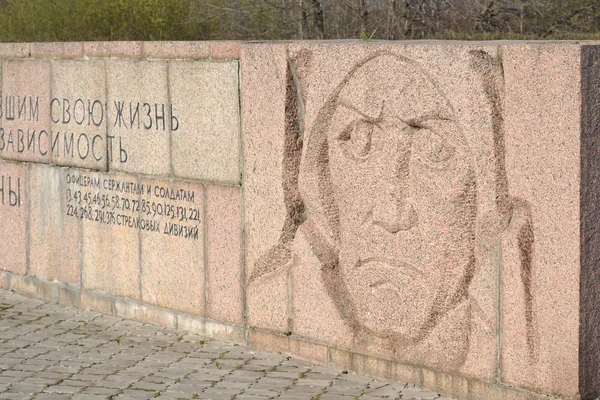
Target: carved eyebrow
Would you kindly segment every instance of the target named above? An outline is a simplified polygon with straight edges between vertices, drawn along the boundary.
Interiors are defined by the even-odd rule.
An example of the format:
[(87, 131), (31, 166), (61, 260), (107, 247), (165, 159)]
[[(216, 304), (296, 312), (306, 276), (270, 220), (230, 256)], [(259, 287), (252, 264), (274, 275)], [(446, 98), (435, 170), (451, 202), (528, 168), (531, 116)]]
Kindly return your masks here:
[[(416, 129), (429, 129), (427, 122), (431, 121), (454, 122), (455, 120), (449, 117), (443, 116), (435, 112), (430, 112), (413, 118), (407, 119), (403, 119), (396, 116), (397, 119), (409, 127)], [(383, 102), (379, 116), (375, 118), (367, 114), (345, 100), (339, 100), (338, 105), (355, 112), (367, 121), (377, 125), (384, 119), (384, 114), (383, 116), (385, 102)], [(460, 146), (464, 148), (468, 148), (467, 144), (464, 142), (464, 138), (459, 133), (459, 138), (452, 134), (448, 134), (443, 131), (439, 131), (435, 130), (435, 133), (442, 136), (446, 140), (452, 144)], [(417, 132), (413, 132), (415, 135)]]
[(359, 109), (355, 106), (343, 100), (339, 100), (338, 105), (351, 110), (355, 112), (361, 116), (366, 120), (372, 123), (376, 124), (382, 120), (383, 113), (383, 109), (385, 102), (382, 103), (381, 109), (379, 115), (376, 117), (369, 116), (369, 115)]
[(403, 122), (409, 126), (415, 128), (426, 128), (426, 122), (431, 121), (442, 121), (449, 122), (454, 121), (450, 118), (441, 116), (434, 114), (426, 114), (415, 118), (411, 118), (407, 120), (403, 120), (398, 118)]
[[(396, 116), (396, 118), (408, 126), (414, 128), (425, 128), (426, 122), (431, 120), (440, 121), (454, 121), (450, 118), (441, 116), (438, 114), (432, 113), (428, 113), (420, 116), (408, 119), (403, 119)], [(383, 117), (383, 109), (385, 104), (385, 100), (382, 104), (380, 113), (377, 117), (373, 117), (367, 114), (359, 109), (355, 106), (349, 103), (344, 100), (339, 100), (338, 105), (351, 110), (355, 112), (361, 116), (366, 120), (372, 123), (377, 123), (382, 121)]]

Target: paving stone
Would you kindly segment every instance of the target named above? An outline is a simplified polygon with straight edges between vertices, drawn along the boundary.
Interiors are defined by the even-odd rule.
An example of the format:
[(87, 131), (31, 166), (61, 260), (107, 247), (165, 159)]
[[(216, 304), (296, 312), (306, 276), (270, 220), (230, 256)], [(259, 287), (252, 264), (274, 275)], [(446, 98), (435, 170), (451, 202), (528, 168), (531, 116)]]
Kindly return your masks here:
[(133, 389), (156, 391), (160, 392), (166, 390), (168, 385), (149, 382), (138, 382), (131, 385), (130, 388)]
[(42, 393), (35, 396), (35, 400), (70, 400), (71, 396), (69, 395), (55, 394), (46, 393)]
[(121, 389), (114, 388), (96, 387), (91, 387), (87, 388), (80, 393), (84, 394), (88, 394), (103, 395), (107, 396), (116, 395), (121, 392)]
[(1, 379), (3, 383), (7, 383), (14, 384), (21, 382), (22, 379), (21, 378), (5, 377), (1, 377), (0, 379)]
[(0, 340), (0, 399), (71, 400), (118, 399), (231, 399), (234, 395), (236, 400), (279, 398), (307, 400), (319, 396), (319, 400), (370, 399), (395, 398), (401, 394), (403, 399), (433, 399), (439, 397), (437, 393), (380, 382), (363, 376), (344, 374), (339, 370), (309, 364), (268, 352), (251, 350), (245, 347), (207, 339), (180, 331), (150, 325), (30, 299), (10, 292), (0, 291)]
[(77, 394), (72, 397), (72, 400), (106, 400), (108, 396), (101, 395), (89, 394), (85, 394), (81, 393), (83, 394)]
[(46, 385), (18, 383), (20, 384), (13, 384), (8, 391), (8, 393), (24, 393), (33, 394), (41, 392), (48, 386)]
[(51, 393), (72, 393), (72, 394), (80, 392), (82, 389), (82, 387), (71, 386), (61, 385), (54, 385), (46, 388), (45, 391)]
[(272, 397), (276, 396), (281, 392), (273, 390), (269, 390), (262, 388), (252, 387), (245, 391), (244, 393), (248, 395), (262, 396), (265, 397)]
[(153, 392), (155, 391), (138, 390), (134, 389), (126, 389), (122, 391), (124, 395), (136, 398), (145, 398), (143, 399), (149, 398), (153, 398), (155, 393)]
[(33, 396), (30, 394), (16, 393), (12, 393), (8, 392), (9, 393), (0, 393), (0, 399), (17, 400), (28, 400)]

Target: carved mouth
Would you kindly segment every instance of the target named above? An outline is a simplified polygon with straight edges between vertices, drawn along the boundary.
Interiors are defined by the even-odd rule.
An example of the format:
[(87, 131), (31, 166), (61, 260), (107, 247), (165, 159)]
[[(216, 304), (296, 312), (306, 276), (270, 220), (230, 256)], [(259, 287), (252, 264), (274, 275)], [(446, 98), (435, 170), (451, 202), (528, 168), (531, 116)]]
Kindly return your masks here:
[(402, 286), (408, 284), (414, 279), (422, 275), (421, 271), (411, 263), (407, 261), (383, 257), (371, 257), (363, 259), (359, 259), (356, 265), (355, 272), (358, 278), (370, 287), (376, 289), (384, 289), (394, 287), (398, 289)]

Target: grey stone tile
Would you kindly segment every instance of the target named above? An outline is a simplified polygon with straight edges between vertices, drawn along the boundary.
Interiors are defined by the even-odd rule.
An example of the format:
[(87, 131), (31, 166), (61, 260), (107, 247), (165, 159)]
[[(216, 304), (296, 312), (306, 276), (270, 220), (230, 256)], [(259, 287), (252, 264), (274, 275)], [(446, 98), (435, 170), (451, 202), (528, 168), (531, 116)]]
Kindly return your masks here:
[(309, 364), (275, 354), (208, 339), (178, 331), (43, 302), (0, 290), (0, 304), (11, 307), (0, 313), (0, 399), (73, 400), (115, 399), (230, 399), (235, 395), (237, 400), (274, 398), (307, 400), (318, 395), (320, 400), (341, 400), (359, 397), (363, 400), (388, 398), (402, 394), (404, 399), (427, 399), (437, 397), (437, 393), (378, 382), (360, 375), (344, 374), (340, 370)]

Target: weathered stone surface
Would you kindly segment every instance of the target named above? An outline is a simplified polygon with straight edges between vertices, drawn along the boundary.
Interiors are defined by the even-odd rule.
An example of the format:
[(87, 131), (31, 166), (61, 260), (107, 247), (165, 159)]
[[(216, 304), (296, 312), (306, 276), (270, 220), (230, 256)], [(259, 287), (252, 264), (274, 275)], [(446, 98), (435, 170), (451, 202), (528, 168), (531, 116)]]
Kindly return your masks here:
[(172, 129), (172, 156), (173, 171), (176, 176), (208, 181), (240, 183), (240, 118), (239, 105), (238, 62), (208, 62), (174, 61), (169, 63), (169, 76), (171, 101), (173, 105), (173, 114), (178, 118), (178, 127)]
[(140, 299), (140, 238), (141, 214), (136, 206), (141, 201), (139, 178), (135, 176), (115, 173), (101, 173), (76, 170), (76, 172), (67, 172), (63, 177), (66, 181), (66, 190), (71, 192), (71, 197), (66, 194), (68, 200), (67, 207), (71, 206), (68, 217), (82, 220), (83, 243), (82, 248), (82, 287), (87, 290), (96, 290), (134, 299)]
[(0, 56), (4, 58), (24, 58), (29, 57), (30, 49), (30, 43), (2, 43), (0, 46)]
[(36, 43), (31, 43), (31, 57), (68, 58), (79, 58), (83, 56), (84, 50), (84, 42), (38, 42)]
[(108, 162), (107, 155), (107, 126), (109, 122), (105, 111), (106, 95), (106, 70), (104, 61), (87, 61), (53, 60), (52, 65), (52, 87), (51, 114), (53, 137), (57, 138), (57, 145), (52, 152), (52, 162), (59, 165), (71, 166), (102, 170), (106, 170)]
[(255, 330), (250, 330), (249, 335), (249, 344), (255, 348), (278, 352), (285, 354), (291, 354), (300, 359), (321, 364), (328, 364), (328, 351), (327, 347), (319, 344), (304, 341), (293, 338), (287, 336), (274, 334)]
[(281, 333), (286, 333), (290, 332), (290, 313), (289, 309), (290, 299), (289, 269), (283, 269), (278, 271), (261, 276), (249, 284), (246, 288), (246, 310), (247, 322), (250, 327), (262, 328)]
[[(342, 317), (336, 312), (332, 312), (335, 308), (334, 300), (329, 296), (326, 286), (319, 280), (313, 278), (320, 275), (322, 270), (321, 264), (314, 254), (309, 246), (299, 244), (294, 248), (297, 264), (292, 270), (291, 279), (292, 297), (292, 311), (293, 319), (292, 332), (297, 335), (344, 348), (352, 347), (352, 330), (344, 324)], [(303, 236), (303, 232), (299, 232), (298, 236)]]
[(70, 171), (51, 166), (31, 164), (29, 168), (29, 185), (28, 190), (30, 201), (29, 218), (30, 224), (29, 249), (30, 275), (48, 281), (56, 280), (73, 285), (79, 285), (81, 273), (80, 267), (81, 261), (82, 224), (80, 219), (68, 216), (67, 187), (65, 176)]
[(0, 227), (0, 242), (3, 244), (0, 247), (0, 260), (2, 260), (1, 268), (5, 271), (9, 271), (21, 275), (25, 275), (27, 267), (27, 210), (28, 205), (27, 190), (27, 181), (26, 164), (7, 162), (0, 162), (0, 220), (4, 222)]
[[(242, 49), (241, 66), (243, 71), (241, 88), (243, 119), (244, 172), (243, 176), (245, 220), (245, 252), (247, 280), (250, 284), (253, 274), (261, 262), (260, 258), (279, 242), (286, 219), (287, 213), (284, 201), (283, 180), (285, 137), (286, 76), (287, 66), (285, 45), (244, 44)], [(280, 251), (284, 258), (290, 251), (283, 244)], [(249, 292), (248, 301), (252, 301)]]
[[(580, 173), (579, 169), (581, 138), (581, 46), (548, 44), (550, 45), (512, 45), (503, 47), (503, 61), (506, 83), (506, 170), (510, 194), (524, 201), (515, 211), (512, 230), (502, 242), (503, 270), (502, 380), (508, 383), (546, 393), (574, 397), (578, 392), (579, 359), (580, 223)], [(533, 357), (523, 357), (525, 348)]]
[(167, 84), (167, 63), (159, 61), (125, 61), (109, 60), (107, 64), (107, 109), (109, 168), (125, 172), (158, 175), (168, 175), (170, 171), (170, 132), (171, 114)]
[[(496, 139), (501, 97), (501, 75), (495, 46), (320, 44), (290, 44), (288, 62), (284, 48), (268, 44), (244, 45), (241, 65), (258, 63), (257, 73), (244, 73), (243, 89), (261, 93), (244, 103), (245, 177), (249, 321), (251, 325), (251, 295), (269, 276), (283, 277), (290, 268), (288, 261), (303, 251), (314, 256), (296, 257), (291, 269), (291, 331), (316, 340), (328, 340), (361, 352), (489, 380), (495, 380), (497, 355), (496, 331), (498, 287), (498, 243), (508, 203), (505, 189), (491, 171), (504, 167)], [(259, 177), (277, 193), (271, 197), (263, 194)], [(275, 306), (260, 305), (264, 315)], [(253, 240), (265, 249), (256, 254)], [(314, 262), (314, 269), (302, 263)]]
[(200, 316), (205, 316), (205, 280), (204, 217), (204, 189), (202, 184), (152, 179), (142, 179), (144, 193), (141, 197), (141, 217), (152, 222), (151, 229), (141, 230), (142, 301), (159, 306)]
[(2, 64), (2, 83), (3, 111), (1, 121), (1, 132), (4, 132), (3, 139), (0, 143), (0, 157), (19, 161), (50, 162), (51, 157), (50, 118), (51, 68), (50, 60), (4, 60)]
[(243, 320), (242, 243), (242, 217), (240, 188), (236, 186), (207, 185), (206, 189), (207, 259), (208, 301), (207, 316), (212, 319), (238, 324), (242, 324)]
[(162, 308), (150, 306), (130, 300), (122, 299), (115, 299), (115, 315), (125, 318), (161, 326), (167, 328), (176, 328), (176, 316), (172, 311)]
[(144, 57), (151, 58), (184, 59), (205, 59), (209, 57), (209, 42), (170, 41), (155, 41), (151, 42), (143, 42), (143, 53)]
[(112, 41), (108, 42), (84, 42), (84, 52), (86, 56), (95, 57), (106, 57), (110, 56), (117, 57), (140, 57), (142, 54), (142, 42), (130, 41)]
[(111, 314), (115, 312), (114, 307), (114, 297), (104, 294), (87, 290), (81, 292), (81, 307), (87, 309), (107, 314)]
[(598, 219), (600, 220), (599, 190), (600, 186), (600, 157), (598, 140), (600, 127), (598, 108), (600, 101), (600, 72), (598, 68), (600, 64), (600, 47), (597, 43), (593, 46), (583, 46), (581, 56), (581, 91), (582, 97), (581, 118), (581, 161), (580, 220), (581, 225), (580, 250), (581, 259), (579, 305), (579, 393), (582, 398), (600, 396), (600, 369), (597, 368), (600, 355), (600, 337), (597, 332), (600, 321), (600, 306), (597, 300), (600, 298), (600, 275), (597, 267), (598, 253), (600, 248)]
[(242, 42), (238, 41), (211, 41), (210, 44), (210, 57), (213, 59), (240, 59), (241, 53)]
[(55, 302), (58, 300), (58, 293), (57, 286), (49, 282), (35, 280), (27, 276), (13, 276), (10, 280), (10, 284), (9, 289), (27, 296), (35, 297), (46, 301)]

